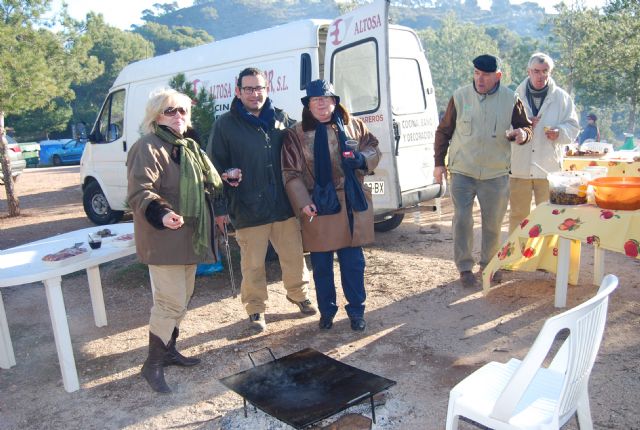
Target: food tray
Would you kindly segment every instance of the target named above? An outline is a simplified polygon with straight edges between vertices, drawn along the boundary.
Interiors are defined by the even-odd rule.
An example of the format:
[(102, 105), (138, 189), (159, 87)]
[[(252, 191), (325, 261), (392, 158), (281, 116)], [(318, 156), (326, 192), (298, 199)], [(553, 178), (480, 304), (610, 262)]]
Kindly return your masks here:
[(116, 247), (127, 247), (134, 246), (135, 244), (134, 235), (133, 233), (129, 233), (127, 234), (123, 234), (111, 239), (110, 244)]
[(588, 154), (600, 155), (609, 153), (613, 152), (613, 145), (609, 143), (605, 142), (587, 141), (580, 145), (579, 151), (583, 153)]
[(87, 259), (91, 255), (91, 251), (90, 249), (80, 254), (56, 261), (48, 261), (42, 260), (42, 262), (45, 266), (53, 268), (66, 266), (74, 263), (80, 261)]

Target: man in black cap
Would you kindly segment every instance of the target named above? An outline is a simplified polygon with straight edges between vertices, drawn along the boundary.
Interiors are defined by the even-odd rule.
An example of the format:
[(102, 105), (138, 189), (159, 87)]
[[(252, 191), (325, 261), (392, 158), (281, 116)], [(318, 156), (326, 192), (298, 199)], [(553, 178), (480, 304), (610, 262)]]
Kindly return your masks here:
[[(312, 315), (318, 312), (308, 297), (308, 272), (305, 264), (299, 223), (293, 212), (284, 189), (281, 168), (281, 152), (284, 130), (294, 123), (285, 112), (273, 106), (268, 95), (267, 81), (262, 71), (255, 68), (246, 68), (240, 72), (230, 110), (215, 121), (210, 137), (207, 153), (222, 176), (230, 220), (236, 230), (236, 239), (240, 247), (242, 280), (241, 287), (241, 299), (249, 316), (250, 327), (257, 332), (266, 329), (265, 314), (268, 293), (264, 261), (270, 241), (278, 254), (287, 299), (297, 305), (303, 315)], [(227, 223), (227, 216), (216, 216), (216, 224)]]
[[(498, 250), (502, 224), (509, 198), (509, 176), (511, 145), (521, 145), (530, 141), (532, 134), (531, 123), (528, 119), (523, 104), (516, 94), (505, 86), (499, 85), (502, 76), (500, 59), (492, 55), (484, 54), (473, 59), (474, 70), (473, 83), (456, 90), (449, 102), (444, 116), (437, 129), (435, 139), (435, 161), (434, 178), (441, 184), (448, 170), (450, 174), (450, 188), (454, 209), (454, 215), (452, 224), (454, 243), (454, 261), (460, 273), (460, 279), (463, 287), (474, 287), (477, 283), (472, 271), (475, 263), (472, 253), (473, 247), (473, 206), (476, 196), (480, 204), (482, 224), (482, 244), (479, 264), (481, 272)], [(501, 282), (501, 275), (498, 271), (493, 277), (494, 282)], [(448, 152), (448, 166), (444, 166)]]
[(580, 134), (579, 139), (579, 143), (581, 144), (587, 140), (600, 141), (600, 134), (599, 129), (596, 123), (598, 117), (593, 113), (589, 113), (587, 116), (587, 124)]

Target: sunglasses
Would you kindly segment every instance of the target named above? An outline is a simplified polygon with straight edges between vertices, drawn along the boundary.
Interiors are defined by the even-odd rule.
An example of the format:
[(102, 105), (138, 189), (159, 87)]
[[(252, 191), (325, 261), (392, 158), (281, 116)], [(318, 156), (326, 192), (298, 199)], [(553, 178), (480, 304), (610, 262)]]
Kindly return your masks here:
[(179, 113), (183, 116), (185, 116), (187, 111), (184, 108), (180, 107), (168, 107), (163, 111), (163, 115), (170, 117), (172, 117)]

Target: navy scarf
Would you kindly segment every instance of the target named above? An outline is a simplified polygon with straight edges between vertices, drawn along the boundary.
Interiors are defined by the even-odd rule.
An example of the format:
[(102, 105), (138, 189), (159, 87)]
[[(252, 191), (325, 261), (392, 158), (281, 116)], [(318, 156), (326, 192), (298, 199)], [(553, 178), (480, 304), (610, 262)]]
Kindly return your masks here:
[[(316, 207), (318, 215), (328, 215), (340, 212), (340, 207), (332, 177), (332, 167), (328, 144), (327, 123), (317, 123), (314, 141), (314, 173), (316, 178), (312, 198)], [(345, 195), (347, 206), (358, 212), (367, 210), (368, 206), (365, 195), (353, 169), (342, 163), (345, 180)], [(337, 127), (341, 154), (347, 151), (346, 142), (348, 138), (345, 131), (343, 118), (341, 113), (337, 111), (332, 114), (331, 122), (335, 123)]]
[(256, 116), (247, 111), (243, 104), (240, 100), (237, 101), (236, 106), (237, 111), (243, 119), (251, 124), (264, 130), (265, 134), (275, 127), (275, 110), (271, 102), (270, 98), (267, 98), (260, 112), (259, 116)]

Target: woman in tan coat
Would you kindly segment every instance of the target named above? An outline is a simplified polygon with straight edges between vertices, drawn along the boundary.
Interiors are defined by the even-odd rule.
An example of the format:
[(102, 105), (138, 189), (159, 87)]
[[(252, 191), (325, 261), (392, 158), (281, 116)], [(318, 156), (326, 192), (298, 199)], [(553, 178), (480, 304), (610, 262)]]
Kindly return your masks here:
[[(301, 223), (304, 250), (310, 252), (317, 298), (321, 316), (319, 324), (321, 329), (331, 329), (337, 309), (333, 269), (333, 255), (337, 253), (343, 290), (348, 303), (345, 307), (354, 331), (363, 331), (366, 327), (364, 316), (366, 294), (364, 286), (364, 273), (365, 263), (362, 245), (372, 242), (374, 238), (372, 201), (370, 190), (363, 185), (364, 175), (377, 167), (381, 155), (378, 146), (378, 141), (367, 129), (363, 122), (349, 114), (342, 105), (331, 84), (320, 79), (309, 83), (306, 89), (306, 97), (302, 98), (303, 108), (302, 121), (287, 131), (282, 148), (282, 168), (285, 187), (292, 207), (299, 216)], [(357, 140), (357, 150), (351, 151), (346, 145), (346, 140)]]
[(165, 393), (172, 391), (165, 382), (163, 367), (169, 365), (192, 366), (199, 363), (200, 359), (183, 357), (176, 349), (176, 340), (179, 335), (179, 325), (185, 314), (194, 289), (196, 267), (198, 263), (214, 260), (211, 248), (213, 230), (211, 223), (213, 216), (209, 195), (222, 186), (221, 180), (212, 164), (196, 142), (183, 136), (190, 124), (191, 101), (189, 97), (174, 90), (162, 90), (152, 95), (147, 105), (142, 127), (145, 134), (133, 146), (129, 152), (127, 162), (128, 186), (128, 203), (133, 212), (135, 238), (138, 256), (141, 262), (148, 264), (153, 296), (153, 303), (149, 324), (149, 352), (141, 373), (154, 391)]

